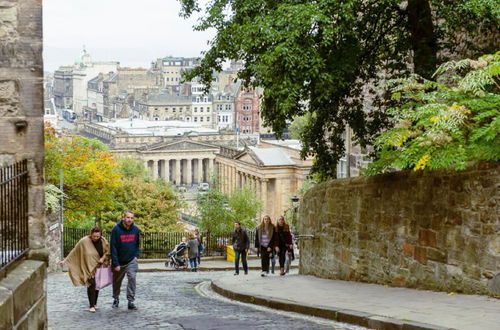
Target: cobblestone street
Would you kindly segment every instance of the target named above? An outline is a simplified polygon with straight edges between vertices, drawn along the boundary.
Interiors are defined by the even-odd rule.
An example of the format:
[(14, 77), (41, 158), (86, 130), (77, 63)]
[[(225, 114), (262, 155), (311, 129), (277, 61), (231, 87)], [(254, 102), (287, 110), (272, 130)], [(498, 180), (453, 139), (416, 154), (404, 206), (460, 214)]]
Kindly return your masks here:
[[(105, 288), (100, 294), (98, 304), (100, 308), (96, 313), (88, 313), (88, 305), (85, 287), (74, 287), (66, 274), (59, 273), (49, 275), (48, 282), (48, 305), (49, 329), (202, 329), (345, 329), (344, 325), (324, 320), (319, 320), (314, 318), (297, 316), (291, 313), (276, 312), (222, 300), (200, 296), (193, 286), (199, 282), (227, 276), (228, 272), (173, 272), (169, 273), (139, 273), (137, 279), (137, 288), (136, 301), (139, 311), (127, 311), (125, 292), (126, 279), (123, 284), (119, 310), (111, 309), (112, 300), (110, 287)], [(247, 276), (258, 276), (258, 272), (252, 272)]]

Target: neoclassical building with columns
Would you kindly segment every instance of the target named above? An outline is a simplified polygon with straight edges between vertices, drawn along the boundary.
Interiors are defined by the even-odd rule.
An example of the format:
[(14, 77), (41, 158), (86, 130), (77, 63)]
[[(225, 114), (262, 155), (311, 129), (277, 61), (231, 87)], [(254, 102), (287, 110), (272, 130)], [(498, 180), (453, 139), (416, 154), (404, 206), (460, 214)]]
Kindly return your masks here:
[(119, 157), (126, 158), (134, 158), (142, 161), (151, 174), (154, 179), (160, 178), (177, 186), (197, 184), (203, 182), (209, 182), (214, 170), (214, 163), (216, 155), (220, 147), (215, 145), (183, 138), (183, 139), (174, 140), (152, 144), (137, 148), (127, 148), (113, 149), (112, 152)]
[(262, 141), (255, 147), (248, 147), (242, 151), (221, 147), (221, 151), (216, 157), (215, 161), (220, 190), (225, 193), (229, 193), (246, 186), (251, 187), (262, 202), (262, 209), (260, 213), (260, 218), (267, 214), (275, 221), (278, 216), (283, 215), (291, 205), (291, 197), (297, 194), (298, 190), (307, 179), (312, 165), (312, 159), (301, 160), (300, 155), (300, 144), (296, 141)]

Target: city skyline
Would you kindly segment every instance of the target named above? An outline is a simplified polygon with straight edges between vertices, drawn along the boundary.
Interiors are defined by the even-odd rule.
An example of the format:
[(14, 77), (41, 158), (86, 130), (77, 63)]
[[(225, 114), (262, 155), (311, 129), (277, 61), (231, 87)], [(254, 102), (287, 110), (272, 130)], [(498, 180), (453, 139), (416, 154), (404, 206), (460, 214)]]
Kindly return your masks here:
[(148, 7), (139, 7), (130, 1), (123, 1), (111, 0), (105, 1), (89, 0), (85, 1), (81, 0), (66, 1), (62, 0), (45, 0), (44, 5), (44, 71), (53, 71), (62, 65), (72, 65), (81, 54), (84, 46), (91, 55), (94, 61), (118, 61), (122, 67), (149, 67), (151, 62), (157, 58), (171, 55), (189, 57), (201, 56), (201, 52), (208, 49), (208, 41), (212, 39), (214, 33), (193, 31), (192, 26), (196, 23), (196, 19), (190, 19), (186, 20), (179, 16), (180, 5), (177, 1), (157, 0), (147, 0)]

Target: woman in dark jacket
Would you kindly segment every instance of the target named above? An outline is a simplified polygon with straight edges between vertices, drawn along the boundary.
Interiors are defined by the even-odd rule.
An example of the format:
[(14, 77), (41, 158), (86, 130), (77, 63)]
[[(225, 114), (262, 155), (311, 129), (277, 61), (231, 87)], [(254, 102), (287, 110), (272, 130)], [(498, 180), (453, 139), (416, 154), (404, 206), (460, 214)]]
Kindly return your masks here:
[(291, 232), (288, 224), (286, 224), (283, 215), (278, 218), (276, 229), (277, 237), (277, 245), (279, 257), (280, 273), (281, 276), (285, 275), (285, 265), (286, 253), (293, 248), (293, 244)]
[(261, 258), (261, 265), (262, 271), (261, 276), (266, 276), (269, 272), (269, 261), (272, 256), (272, 251), (274, 247), (278, 251), (276, 244), (277, 237), (274, 224), (272, 224), (271, 219), (268, 215), (263, 217), (261, 224), (257, 227), (255, 241), (255, 251), (260, 252)]

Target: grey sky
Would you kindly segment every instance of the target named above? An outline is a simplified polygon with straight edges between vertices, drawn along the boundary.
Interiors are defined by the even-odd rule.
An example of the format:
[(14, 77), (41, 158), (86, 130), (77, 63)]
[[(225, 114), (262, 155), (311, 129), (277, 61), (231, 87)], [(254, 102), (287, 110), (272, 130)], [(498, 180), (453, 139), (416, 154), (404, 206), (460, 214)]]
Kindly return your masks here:
[(149, 67), (151, 60), (169, 55), (191, 57), (200, 55), (201, 51), (208, 49), (207, 41), (212, 39), (214, 32), (194, 32), (192, 27), (196, 21), (193, 19), (185, 20), (179, 16), (180, 5), (177, 0), (144, 0), (140, 1), (124, 0), (43, 0), (44, 18), (44, 61), (45, 71), (52, 71), (61, 65), (72, 64), (81, 53), (83, 44), (92, 56), (93, 60), (100, 61), (112, 60), (120, 62), (121, 66)]

